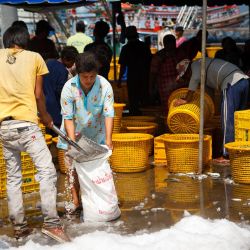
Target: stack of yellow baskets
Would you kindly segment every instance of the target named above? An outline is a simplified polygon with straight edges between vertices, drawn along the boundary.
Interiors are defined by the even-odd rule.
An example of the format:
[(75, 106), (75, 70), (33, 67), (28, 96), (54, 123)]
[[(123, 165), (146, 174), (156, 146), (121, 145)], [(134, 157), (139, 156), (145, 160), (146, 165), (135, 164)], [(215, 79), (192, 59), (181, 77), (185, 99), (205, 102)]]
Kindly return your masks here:
[[(200, 94), (199, 90), (194, 93), (192, 102), (176, 107), (173, 105), (175, 100), (181, 98), (185, 97), (188, 91), (185, 87), (177, 90), (172, 93), (168, 100), (169, 110), (167, 121), (169, 129), (174, 133), (196, 133), (199, 131), (200, 115)], [(214, 113), (214, 104), (210, 96), (205, 93), (204, 114), (204, 122), (209, 121), (213, 117)]]
[[(122, 126), (121, 130), (124, 132), (131, 133), (144, 133), (154, 135), (158, 126), (158, 124), (153, 122), (137, 121), (126, 119), (128, 120), (124, 119), (126, 120), (122, 120)], [(153, 137), (150, 141), (150, 146), (149, 155), (152, 155), (153, 151)]]
[(240, 183), (246, 184), (250, 184), (250, 142), (248, 141), (244, 142), (243, 140), (242, 142), (238, 141), (239, 142), (235, 142), (227, 143), (225, 146), (229, 153), (231, 169), (232, 173), (232, 177), (235, 182)]
[[(65, 154), (65, 150), (61, 149), (58, 148), (57, 151), (58, 160), (60, 172), (64, 174), (67, 172), (68, 168), (65, 163), (65, 158), (64, 160)], [(58, 137), (54, 137), (52, 140), (53, 143), (57, 144), (58, 142)]]
[(233, 180), (238, 183), (250, 184), (250, 131), (249, 127), (250, 121), (250, 110), (246, 110), (242, 111), (236, 111), (234, 115), (235, 133), (235, 142), (226, 143), (225, 148), (228, 150), (229, 154)]
[(45, 134), (45, 139), (47, 146), (50, 146), (52, 143), (52, 136), (48, 134)]
[(156, 124), (158, 123), (151, 122), (139, 121), (129, 120), (124, 119), (123, 121), (122, 119), (122, 131), (126, 132), (135, 133), (145, 133), (154, 135), (158, 125)]
[(120, 133), (121, 126), (121, 122), (123, 110), (126, 105), (127, 104), (118, 103), (114, 103), (114, 107), (115, 113), (114, 122), (113, 133)]
[(154, 122), (156, 121), (156, 117), (154, 116), (125, 116), (127, 117), (123, 117), (123, 121), (127, 120), (134, 121), (150, 122)]
[(113, 152), (110, 158), (112, 169), (116, 172), (141, 172), (147, 169), (148, 165), (149, 156), (150, 140), (152, 140), (153, 136), (148, 134), (132, 133), (122, 133), (120, 134), (113, 134), (112, 139), (114, 147)]
[(44, 137), (45, 137), (46, 132), (46, 128), (42, 122), (41, 124), (40, 120), (38, 125), (40, 128)]
[[(39, 184), (35, 179), (36, 169), (30, 157), (27, 153), (22, 152), (21, 154), (22, 174), (22, 179), (23, 183), (22, 186), (22, 191), (25, 193), (37, 191), (39, 191)], [(0, 144), (0, 198), (2, 198), (6, 197), (6, 180), (7, 182), (6, 169), (5, 160), (4, 160), (2, 151), (2, 147)]]

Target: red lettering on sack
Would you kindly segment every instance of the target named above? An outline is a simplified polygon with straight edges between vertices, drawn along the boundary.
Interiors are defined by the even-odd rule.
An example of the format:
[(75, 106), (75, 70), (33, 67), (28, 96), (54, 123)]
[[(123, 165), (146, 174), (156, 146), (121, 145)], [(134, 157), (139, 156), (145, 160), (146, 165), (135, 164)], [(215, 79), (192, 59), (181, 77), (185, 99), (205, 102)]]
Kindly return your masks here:
[(98, 175), (97, 179), (92, 179), (92, 183), (97, 184), (105, 183), (106, 182), (112, 179), (113, 178), (112, 173), (105, 173), (105, 176), (103, 177), (99, 177)]
[(109, 215), (113, 214), (113, 211), (110, 212), (102, 210), (98, 209), (100, 210), (98, 210), (99, 214)]

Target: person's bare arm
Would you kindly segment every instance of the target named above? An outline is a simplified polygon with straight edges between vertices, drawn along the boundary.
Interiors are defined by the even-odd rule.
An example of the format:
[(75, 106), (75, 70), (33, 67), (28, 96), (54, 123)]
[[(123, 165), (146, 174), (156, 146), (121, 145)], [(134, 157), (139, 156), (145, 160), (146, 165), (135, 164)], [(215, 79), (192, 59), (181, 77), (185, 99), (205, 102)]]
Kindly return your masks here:
[(113, 122), (113, 118), (111, 117), (105, 117), (105, 124), (106, 140), (106, 145), (110, 148), (108, 149), (113, 149), (112, 138)]
[(194, 91), (188, 90), (188, 91), (185, 98), (183, 98), (175, 100), (174, 105), (175, 107), (186, 104), (192, 101), (193, 97)]
[(64, 123), (65, 130), (68, 136), (71, 140), (75, 141), (75, 126), (73, 120), (66, 119), (65, 118)]
[(43, 76), (37, 76), (36, 78), (35, 91), (35, 95), (39, 116), (43, 124), (49, 128), (50, 128), (53, 126), (53, 122), (52, 118), (46, 109), (45, 98), (43, 91)]

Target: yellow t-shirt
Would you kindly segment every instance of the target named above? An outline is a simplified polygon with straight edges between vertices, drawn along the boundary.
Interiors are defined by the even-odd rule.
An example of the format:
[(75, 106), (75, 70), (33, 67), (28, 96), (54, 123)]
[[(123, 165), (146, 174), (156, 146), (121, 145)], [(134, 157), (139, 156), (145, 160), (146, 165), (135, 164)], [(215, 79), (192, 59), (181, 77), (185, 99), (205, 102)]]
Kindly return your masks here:
[(68, 38), (67, 42), (67, 46), (73, 46), (77, 49), (79, 53), (83, 53), (84, 51), (85, 46), (93, 42), (92, 38), (81, 32), (77, 32), (76, 34)]
[(15, 63), (11, 64), (7, 63), (7, 56), (10, 51), (14, 51), (11, 49), (0, 49), (0, 121), (9, 116), (13, 117), (16, 120), (30, 121), (31, 122), (38, 123), (37, 112), (37, 108), (35, 94), (35, 85), (37, 76), (47, 74), (48, 72), (47, 66), (41, 56), (37, 53), (25, 50), (19, 52), (15, 54), (16, 59)]

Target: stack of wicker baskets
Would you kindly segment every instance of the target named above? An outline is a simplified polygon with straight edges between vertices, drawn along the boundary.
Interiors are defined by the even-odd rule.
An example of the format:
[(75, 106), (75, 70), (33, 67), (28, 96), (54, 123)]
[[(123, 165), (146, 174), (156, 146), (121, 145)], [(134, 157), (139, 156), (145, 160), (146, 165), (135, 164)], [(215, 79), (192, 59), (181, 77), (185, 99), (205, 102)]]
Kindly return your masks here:
[(115, 113), (114, 122), (113, 133), (120, 133), (121, 126), (121, 122), (123, 110), (126, 105), (127, 104), (118, 103), (114, 103), (114, 107)]
[[(68, 168), (65, 163), (65, 150), (57, 148), (59, 149), (57, 149), (57, 153), (59, 168), (61, 173), (65, 174), (67, 172)], [(52, 139), (53, 143), (57, 144), (58, 142), (58, 137), (55, 137)]]
[[(158, 126), (157, 123), (151, 122), (141, 121), (137, 121), (126, 119), (124, 120), (122, 120), (122, 126), (121, 131), (127, 133), (144, 133), (154, 135)], [(152, 155), (153, 151), (153, 137), (150, 141), (150, 146), (149, 155)]]

